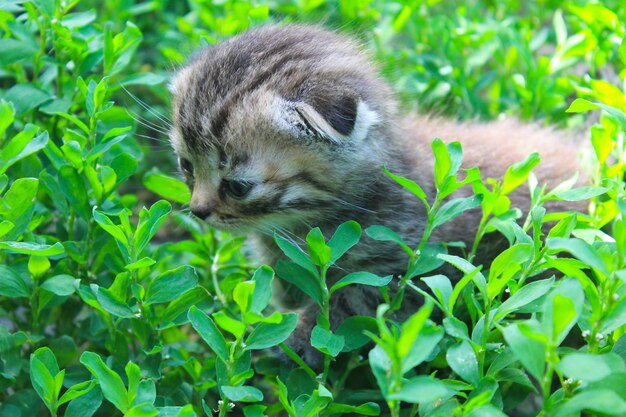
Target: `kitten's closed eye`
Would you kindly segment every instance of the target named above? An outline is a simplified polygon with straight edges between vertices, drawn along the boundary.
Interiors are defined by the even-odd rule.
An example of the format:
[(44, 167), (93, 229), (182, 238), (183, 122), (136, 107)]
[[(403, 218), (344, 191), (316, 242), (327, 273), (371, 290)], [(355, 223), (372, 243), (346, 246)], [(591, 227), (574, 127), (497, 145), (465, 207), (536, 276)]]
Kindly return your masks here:
[(235, 180), (228, 180), (224, 179), (222, 182), (222, 186), (225, 192), (236, 198), (243, 198), (249, 194), (255, 184), (247, 181)]
[(192, 164), (188, 159), (182, 158), (179, 159), (179, 164), (184, 174), (192, 178), (193, 178), (194, 174), (194, 170)]

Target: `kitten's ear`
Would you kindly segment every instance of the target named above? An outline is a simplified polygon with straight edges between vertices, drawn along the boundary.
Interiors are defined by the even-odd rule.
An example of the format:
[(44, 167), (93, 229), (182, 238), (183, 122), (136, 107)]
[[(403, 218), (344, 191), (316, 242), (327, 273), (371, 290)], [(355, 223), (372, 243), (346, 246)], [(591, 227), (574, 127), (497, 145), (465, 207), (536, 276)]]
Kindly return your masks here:
[(318, 97), (313, 97), (306, 101), (293, 103), (293, 108), (297, 115), (298, 123), (303, 123), (306, 127), (306, 132), (338, 144), (347, 141), (359, 141), (365, 138), (372, 127), (380, 121), (379, 115), (368, 106), (364, 101), (357, 97), (349, 95), (338, 97), (333, 97), (329, 100)]

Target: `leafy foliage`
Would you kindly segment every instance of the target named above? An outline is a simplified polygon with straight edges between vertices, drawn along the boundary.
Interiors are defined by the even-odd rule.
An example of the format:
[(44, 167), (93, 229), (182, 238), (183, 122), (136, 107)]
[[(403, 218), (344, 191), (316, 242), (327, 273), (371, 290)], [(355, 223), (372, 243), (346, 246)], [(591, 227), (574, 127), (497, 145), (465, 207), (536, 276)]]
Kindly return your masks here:
[[(15, 0), (0, 5), (0, 417), (55, 416), (142, 416), (262, 415), (317, 416), (341, 415), (464, 416), (538, 415), (543, 416), (622, 416), (626, 414), (626, 223), (626, 99), (618, 80), (626, 78), (625, 7), (618, 0), (542, 2), (340, 0), (177, 2)], [(297, 326), (298, 314), (274, 311), (270, 303), (275, 272), (267, 266), (251, 266), (240, 250), (244, 239), (212, 230), (184, 212), (190, 190), (170, 172), (173, 163), (158, 142), (167, 132), (167, 72), (200, 45), (215, 42), (257, 24), (301, 20), (326, 23), (359, 34), (407, 105), (468, 118), (492, 118), (504, 113), (580, 127), (598, 109), (603, 115), (589, 132), (595, 158), (591, 185), (574, 189), (575, 178), (548, 190), (531, 173), (541, 159), (536, 153), (510, 167), (502, 179), (485, 179), (477, 168), (461, 170), (461, 145), (433, 138), (436, 197), (429, 201), (420, 185), (387, 171), (388, 176), (411, 192), (426, 208), (427, 224), (417, 248), (410, 247), (390, 228), (345, 222), (330, 237), (313, 228), (302, 248), (277, 235), (274, 241), (286, 257), (276, 265), (276, 273), (321, 307), (310, 341), (324, 359), (318, 374), (284, 343)], [(357, 270), (329, 286), (326, 271), (362, 239), (363, 232), (375, 242), (391, 242), (410, 255), (405, 274), (397, 279)], [(374, 317), (350, 317), (336, 329), (330, 328), (330, 299), (346, 285), (368, 285), (380, 289), (385, 300)], [(483, 213), (473, 246), (453, 255), (429, 239), (434, 230), (472, 208)], [(477, 264), (479, 243), (493, 232), (504, 235), (508, 244), (489, 265)], [(552, 200), (589, 201), (589, 213), (547, 213), (544, 204)], [(518, 187), (530, 187), (531, 209), (524, 219), (507, 196)], [(397, 317), (409, 293), (419, 293), (427, 302), (403, 320)], [(443, 264), (459, 270), (462, 278), (456, 281), (441, 273)], [(540, 400), (540, 410), (525, 409), (522, 401), (529, 396)], [(455, 197), (461, 186), (474, 190), (470, 197)], [(271, 350), (283, 351), (282, 361)]]

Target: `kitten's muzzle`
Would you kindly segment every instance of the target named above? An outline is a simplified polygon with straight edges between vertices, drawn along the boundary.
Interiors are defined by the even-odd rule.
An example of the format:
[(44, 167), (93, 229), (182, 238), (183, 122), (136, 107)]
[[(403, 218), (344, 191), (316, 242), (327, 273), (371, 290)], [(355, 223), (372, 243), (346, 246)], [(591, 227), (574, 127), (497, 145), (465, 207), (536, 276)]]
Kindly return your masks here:
[(192, 213), (199, 218), (203, 220), (205, 220), (210, 216), (212, 212), (211, 208), (207, 205), (205, 206), (195, 206), (190, 207)]

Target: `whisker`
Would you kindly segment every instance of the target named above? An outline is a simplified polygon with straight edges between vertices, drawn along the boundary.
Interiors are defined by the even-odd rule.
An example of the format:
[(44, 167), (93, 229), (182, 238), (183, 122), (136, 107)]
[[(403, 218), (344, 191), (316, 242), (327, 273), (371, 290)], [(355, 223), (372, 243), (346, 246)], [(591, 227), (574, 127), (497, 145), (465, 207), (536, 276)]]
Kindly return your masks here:
[(163, 115), (159, 113), (149, 106), (142, 100), (129, 91), (126, 87), (122, 85), (121, 88), (132, 98), (146, 110), (153, 115), (159, 120), (164, 123), (166, 128), (172, 128), (172, 123)]
[(164, 128), (155, 124), (140, 116), (132, 113), (126, 109), (127, 114), (137, 122), (143, 126), (149, 129), (154, 130), (168, 137), (169, 133), (169, 132), (165, 130), (163, 130)]
[(164, 144), (168, 144), (169, 142), (168, 140), (162, 139), (161, 139), (147, 135), (139, 134), (140, 133), (135, 133), (132, 135), (139, 137), (141, 137), (147, 139)]
[(349, 207), (369, 213), (373, 214), (377, 214), (377, 212), (348, 202), (340, 198), (335, 196), (331, 196), (331, 198), (339, 202), (348, 207)]

